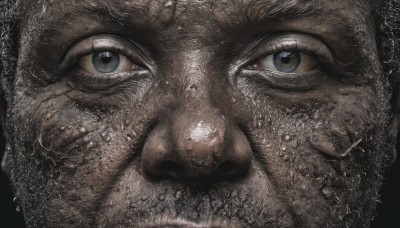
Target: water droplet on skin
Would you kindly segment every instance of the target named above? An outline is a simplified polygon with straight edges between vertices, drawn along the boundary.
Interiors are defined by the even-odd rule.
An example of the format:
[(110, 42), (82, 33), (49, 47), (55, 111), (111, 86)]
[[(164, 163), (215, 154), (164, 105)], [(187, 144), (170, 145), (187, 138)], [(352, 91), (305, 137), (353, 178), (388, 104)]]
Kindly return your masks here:
[(118, 129), (121, 127), (120, 124), (116, 123), (114, 123), (111, 125), (111, 129), (117, 132), (121, 130)]
[(67, 128), (64, 126), (63, 126), (59, 128), (61, 129), (59, 130), (63, 131)]
[(172, 6), (173, 5), (173, 1), (169, 1), (165, 4), (165, 8), (166, 6), (167, 8)]
[(177, 199), (180, 199), (182, 196), (182, 192), (181, 191), (177, 191), (174, 196), (176, 200)]
[(92, 141), (91, 141), (87, 144), (86, 148), (89, 149), (93, 148), (95, 145), (96, 144)]
[(158, 200), (163, 201), (165, 200), (165, 196), (163, 195), (159, 195), (158, 198)]
[(286, 142), (289, 142), (291, 139), (290, 135), (282, 135), (282, 140)]
[(131, 123), (129, 119), (126, 119), (124, 122), (125, 127), (126, 126), (129, 126)]
[(328, 187), (323, 187), (321, 190), (322, 193), (327, 197), (331, 197), (333, 193), (332, 192)]
[[(135, 199), (135, 201), (132, 202), (128, 205), (132, 208), (134, 208), (138, 207), (138, 203)], [(112, 205), (112, 202), (110, 202), (110, 205)]]
[(302, 190), (307, 190), (307, 186), (304, 184), (303, 184), (300, 186)]
[(16, 210), (18, 212), (20, 212), (20, 209), (17, 205)]
[(107, 131), (105, 131), (101, 133), (101, 135), (103, 139), (105, 142), (109, 142), (111, 139), (111, 137), (109, 136)]
[(127, 136), (127, 140), (130, 141), (133, 139), (129, 136)]
[(287, 146), (286, 145), (282, 145), (282, 148), (281, 146), (282, 151), (286, 151), (287, 150)]
[(147, 201), (149, 197), (148, 195), (142, 195), (141, 198), (142, 201)]
[(83, 127), (80, 127), (79, 130), (80, 133), (85, 133), (86, 131), (87, 130)]
[(284, 161), (288, 161), (290, 158), (290, 156), (289, 155), (285, 155), (283, 158)]
[(263, 126), (263, 121), (257, 121), (257, 128), (261, 129)]
[(292, 145), (294, 149), (298, 148), (299, 146), (299, 142), (296, 138), (295, 141), (294, 139)]
[(46, 120), (50, 119), (52, 115), (51, 113), (47, 113), (45, 117)]
[(238, 192), (234, 190), (231, 194), (231, 196), (233, 199), (238, 197)]

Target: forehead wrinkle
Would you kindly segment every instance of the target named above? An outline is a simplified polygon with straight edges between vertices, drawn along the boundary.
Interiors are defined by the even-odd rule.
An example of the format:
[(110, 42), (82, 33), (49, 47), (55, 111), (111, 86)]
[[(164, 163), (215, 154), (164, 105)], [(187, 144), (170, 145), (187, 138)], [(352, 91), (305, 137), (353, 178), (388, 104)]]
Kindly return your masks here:
[[(151, 0), (138, 0), (132, 1), (128, 0), (124, 1), (114, 0), (81, 0), (77, 1), (61, 0), (39, 0), (37, 1), (22, 1), (20, 8), (21, 15), (18, 23), (22, 33), (27, 35), (24, 37), (31, 42), (36, 42), (44, 44), (51, 42), (49, 39), (58, 39), (59, 34), (63, 34), (63, 27), (79, 22), (79, 18), (84, 19), (90, 19), (98, 23), (119, 24), (120, 26), (133, 25), (131, 26), (145, 27), (149, 29), (156, 29), (165, 24), (161, 21), (170, 19), (169, 22), (173, 19), (176, 4), (172, 4), (168, 9), (174, 9), (166, 16), (162, 17), (162, 11), (169, 0), (161, 0), (157, 1)], [(156, 14), (161, 15), (159, 18), (155, 17)]]
[[(162, 14), (161, 10), (166, 6), (167, 2), (172, 2), (171, 6), (173, 15), (177, 0), (172, 1), (164, 0), (157, 1), (151, 0), (137, 0), (133, 1), (129, 0), (125, 1), (111, 0), (80, 0), (76, 1), (56, 0), (40, 0), (36, 1), (22, 1), (20, 9), (22, 13), (21, 22), (25, 22), (29, 20), (37, 21), (40, 20), (40, 25), (50, 27), (66, 21), (70, 16), (82, 16), (91, 17), (97, 20), (109, 22), (117, 22), (123, 25), (129, 21), (135, 23), (145, 23), (149, 25), (152, 23), (157, 23), (157, 19), (162, 19)], [(154, 17), (159, 16), (159, 18)]]

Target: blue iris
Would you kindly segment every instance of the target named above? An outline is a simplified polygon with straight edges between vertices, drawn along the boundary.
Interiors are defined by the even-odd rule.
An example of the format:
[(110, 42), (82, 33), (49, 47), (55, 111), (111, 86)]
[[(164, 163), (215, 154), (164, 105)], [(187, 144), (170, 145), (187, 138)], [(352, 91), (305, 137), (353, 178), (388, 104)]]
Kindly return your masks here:
[(274, 65), (276, 68), (278, 70), (285, 73), (289, 73), (295, 71), (299, 66), (301, 62), (301, 57), (299, 52), (292, 52), (285, 51), (277, 53), (274, 56)]
[(114, 71), (118, 68), (120, 61), (120, 57), (118, 53), (111, 52), (107, 51), (100, 51), (102, 52), (97, 52), (93, 53), (92, 60), (93, 65), (95, 69), (99, 71), (101, 73), (110, 73)]

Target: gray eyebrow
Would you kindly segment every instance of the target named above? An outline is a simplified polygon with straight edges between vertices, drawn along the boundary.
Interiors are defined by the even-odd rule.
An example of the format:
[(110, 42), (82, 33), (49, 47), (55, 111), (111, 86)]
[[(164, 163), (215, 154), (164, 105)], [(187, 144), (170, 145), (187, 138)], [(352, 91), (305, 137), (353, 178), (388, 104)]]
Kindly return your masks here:
[[(257, 24), (269, 21), (272, 21), (284, 19), (295, 19), (301, 17), (307, 16), (311, 14), (316, 12), (319, 6), (316, 6), (315, 2), (310, 1), (299, 3), (298, 1), (286, 0), (277, 0), (275, 1), (267, 0), (249, 1), (243, 0), (231, 0), (240, 4), (242, 10), (236, 11), (229, 11), (229, 7), (225, 7), (223, 3), (213, 3), (214, 10), (213, 8), (214, 15), (216, 19), (219, 24), (224, 26), (230, 27), (229, 23), (233, 21), (233, 24)], [(229, 22), (226, 20), (227, 18)]]
[(247, 18), (253, 18), (258, 21), (272, 18), (277, 19), (294, 19), (299, 17), (308, 15), (312, 13), (316, 10), (316, 5), (309, 2), (303, 3), (297, 3), (293, 1), (289, 1), (283, 4), (281, 3), (271, 3), (271, 1), (260, 0), (255, 3), (249, 4), (244, 8)]

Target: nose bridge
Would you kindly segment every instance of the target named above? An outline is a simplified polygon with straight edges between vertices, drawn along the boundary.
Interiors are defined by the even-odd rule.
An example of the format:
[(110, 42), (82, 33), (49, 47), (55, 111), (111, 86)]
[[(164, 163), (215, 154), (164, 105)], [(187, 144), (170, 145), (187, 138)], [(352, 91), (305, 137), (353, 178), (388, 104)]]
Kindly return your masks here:
[(195, 103), (203, 103), (203, 107), (207, 103), (211, 103), (210, 90), (210, 77), (212, 77), (211, 72), (209, 69), (209, 64), (211, 60), (210, 53), (205, 50), (196, 49), (194, 50), (190, 50), (178, 53), (177, 57), (178, 61), (181, 65), (181, 67), (173, 67), (180, 69), (174, 74), (174, 78), (176, 82), (180, 85), (183, 101), (184, 106), (198, 105)]

